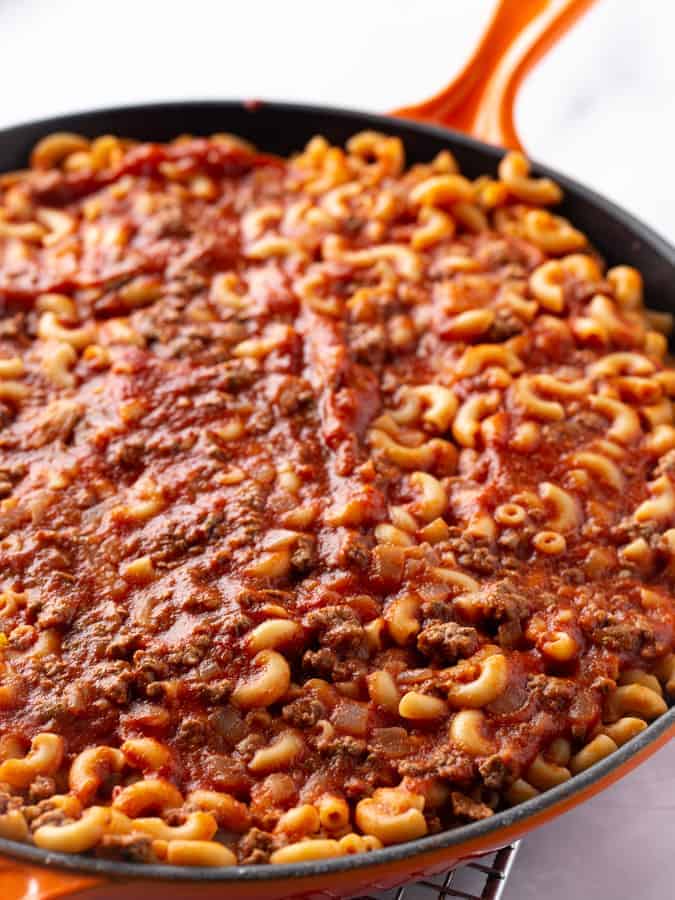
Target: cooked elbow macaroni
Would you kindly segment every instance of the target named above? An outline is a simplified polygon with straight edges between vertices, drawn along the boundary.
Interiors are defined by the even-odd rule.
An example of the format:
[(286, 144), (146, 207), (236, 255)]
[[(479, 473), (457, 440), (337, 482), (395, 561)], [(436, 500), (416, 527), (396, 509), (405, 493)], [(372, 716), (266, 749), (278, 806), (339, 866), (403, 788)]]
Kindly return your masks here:
[(534, 174), (522, 153), (507, 153), (493, 175), (470, 180), (447, 151), (407, 169), (400, 140), (368, 131), (337, 147), (318, 137), (288, 161), (264, 155), (231, 134), (139, 145), (107, 134), (94, 140), (62, 132), (39, 141), (27, 171), (0, 176), (0, 297), (4, 309), (0, 359), (0, 837), (56, 852), (85, 853), (185, 866), (304, 862), (370, 852), (533, 798), (605, 759), (665, 713), (675, 698), (675, 422), (675, 375), (666, 357), (670, 315), (647, 310), (642, 276), (628, 265), (606, 267), (584, 234), (550, 209), (563, 197), (558, 184)]

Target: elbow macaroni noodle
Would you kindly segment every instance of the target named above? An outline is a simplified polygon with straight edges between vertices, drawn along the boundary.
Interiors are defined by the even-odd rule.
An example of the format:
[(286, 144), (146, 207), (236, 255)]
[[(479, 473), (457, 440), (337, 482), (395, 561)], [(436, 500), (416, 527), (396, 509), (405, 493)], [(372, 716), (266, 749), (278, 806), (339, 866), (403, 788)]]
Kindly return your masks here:
[(27, 171), (0, 175), (0, 297), (4, 305), (0, 373), (0, 836), (54, 852), (88, 853), (185, 866), (294, 863), (369, 852), (530, 799), (593, 766), (640, 733), (675, 700), (675, 475), (674, 374), (666, 358), (671, 316), (646, 309), (642, 276), (628, 265), (606, 268), (584, 234), (551, 209), (563, 198), (558, 184), (534, 174), (522, 153), (506, 153), (494, 177), (466, 178), (449, 152), (407, 168), (399, 139), (365, 131), (338, 148), (319, 136), (288, 161), (264, 156), (235, 136), (180, 137), (166, 145), (58, 133), (39, 141)]

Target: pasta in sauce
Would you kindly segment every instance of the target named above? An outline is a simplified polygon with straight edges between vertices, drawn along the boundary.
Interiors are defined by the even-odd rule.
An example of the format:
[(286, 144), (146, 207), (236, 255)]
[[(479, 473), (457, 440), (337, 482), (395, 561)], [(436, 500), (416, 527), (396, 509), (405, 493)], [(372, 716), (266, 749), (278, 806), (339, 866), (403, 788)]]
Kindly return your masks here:
[(38, 143), (29, 170), (0, 175), (0, 836), (58, 851), (185, 865), (283, 863), (365, 852), (490, 815), (564, 781), (611, 753), (665, 712), (675, 690), (673, 579), (675, 572), (675, 375), (665, 359), (670, 318), (644, 309), (640, 273), (624, 265), (607, 270), (584, 235), (550, 208), (562, 199), (557, 184), (533, 176), (522, 154), (506, 154), (495, 177), (464, 178), (449, 151), (407, 169), (399, 139), (365, 131), (338, 148), (319, 136), (291, 160), (265, 156), (234, 136), (181, 137), (165, 145), (55, 133)]

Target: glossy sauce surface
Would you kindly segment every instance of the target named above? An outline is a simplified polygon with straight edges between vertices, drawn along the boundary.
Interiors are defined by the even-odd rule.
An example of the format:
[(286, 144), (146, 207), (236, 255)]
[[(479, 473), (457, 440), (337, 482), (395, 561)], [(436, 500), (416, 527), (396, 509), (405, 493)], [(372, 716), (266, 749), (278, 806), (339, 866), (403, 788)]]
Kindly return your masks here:
[[(532, 293), (530, 277), (546, 260), (570, 254), (546, 251), (521, 225), (532, 206), (508, 189), (487, 200), (415, 203), (415, 189), (427, 179), (455, 176), (449, 155), (405, 172), (398, 146), (383, 138), (347, 154), (318, 140), (291, 162), (256, 154), (234, 140), (213, 138), (117, 148), (105, 163), (0, 177), (0, 360), (21, 358), (20, 390), (0, 390), (0, 570), (3, 590), (0, 734), (26, 742), (45, 730), (64, 737), (67, 763), (89, 746), (152, 736), (171, 748), (171, 762), (160, 772), (184, 791), (207, 787), (249, 803), (254, 827), (272, 833), (283, 811), (335, 791), (353, 805), (379, 788), (400, 784), (429, 796), (438, 782), (466, 799), (425, 807), (428, 830), (491, 813), (504, 792), (557, 737), (579, 749), (602, 724), (602, 706), (625, 670), (654, 671), (673, 647), (672, 564), (666, 534), (675, 510), (642, 520), (635, 512), (655, 493), (649, 484), (672, 475), (672, 456), (644, 448), (654, 428), (671, 426), (670, 383), (656, 378), (664, 366), (643, 311), (624, 307), (585, 241), (574, 248), (597, 266), (597, 277), (565, 276), (561, 310), (546, 309)], [(452, 736), (453, 690), (478, 678), (485, 658), (506, 658), (506, 684), (481, 708), (486, 753), (469, 752)], [(300, 625), (273, 648), (288, 662), (291, 685), (270, 703), (238, 703), (236, 690), (256, 676), (254, 629), (274, 619)], [(455, 434), (452, 416), (439, 427), (409, 392), (431, 384), (451, 390), (457, 409), (487, 397), (470, 436)], [(451, 702), (440, 717), (410, 719), (374, 699), (373, 673), (388, 672), (400, 697), (410, 690)], [(300, 736), (302, 750), (277, 772), (250, 767), (255, 753), (289, 732)], [(609, 416), (591, 405), (591, 397), (608, 397), (630, 408), (640, 424), (631, 437), (611, 440)], [(561, 410), (535, 415), (518, 392), (522, 377), (557, 378), (536, 395)], [(546, 483), (563, 489), (575, 512), (573, 524), (559, 528)], [(418, 472), (430, 474), (446, 498), (431, 515), (425, 511)], [(563, 632), (577, 648), (568, 659), (556, 659), (545, 648)], [(576, 322), (603, 318), (596, 296), (608, 297), (610, 325), (585, 332)], [(564, 537), (563, 553), (541, 552), (533, 542), (548, 531)], [(582, 451), (614, 462), (620, 475), (611, 476), (574, 456)], [(604, 376), (592, 368), (616, 352), (637, 357)], [(420, 238), (431, 209), (442, 210), (440, 238)], [(460, 319), (470, 310), (489, 310), (492, 318), (480, 331)], [(524, 511), (513, 527), (497, 511), (512, 503)], [(259, 841), (242, 861), (263, 861), (269, 848)], [(403, 607), (413, 610), (409, 636), (400, 637)], [(497, 350), (474, 363), (470, 350), (488, 345)], [(13, 227), (38, 222), (34, 235)]]

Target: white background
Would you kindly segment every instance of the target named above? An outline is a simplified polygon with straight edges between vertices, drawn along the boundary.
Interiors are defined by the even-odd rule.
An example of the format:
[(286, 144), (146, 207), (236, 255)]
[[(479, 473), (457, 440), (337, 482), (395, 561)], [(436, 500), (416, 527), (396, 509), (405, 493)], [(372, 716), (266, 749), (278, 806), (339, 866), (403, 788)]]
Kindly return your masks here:
[[(0, 0), (0, 126), (76, 109), (154, 99), (254, 97), (311, 101), (383, 111), (422, 99), (440, 88), (462, 64), (492, 6), (492, 0), (341, 0), (340, 4), (301, 0), (202, 0), (150, 2), (142, 0)], [(602, 0), (529, 78), (518, 104), (518, 125), (530, 154), (588, 183), (630, 209), (674, 241), (675, 237), (675, 192), (673, 185), (675, 105), (675, 5), (669, 0)], [(667, 900), (675, 883), (675, 860), (671, 837), (675, 823), (675, 748), (669, 747), (618, 786), (526, 839), (506, 900), (566, 900), (571, 896), (590, 900)]]

